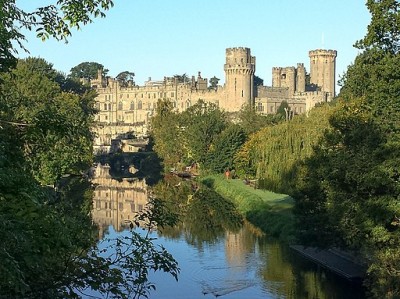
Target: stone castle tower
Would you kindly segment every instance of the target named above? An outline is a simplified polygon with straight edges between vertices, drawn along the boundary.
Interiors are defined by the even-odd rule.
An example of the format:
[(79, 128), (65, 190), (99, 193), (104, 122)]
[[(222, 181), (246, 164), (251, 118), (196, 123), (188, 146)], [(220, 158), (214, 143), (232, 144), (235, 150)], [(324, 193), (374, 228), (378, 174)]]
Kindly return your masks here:
[(310, 63), (310, 83), (316, 85), (321, 88), (321, 91), (328, 92), (333, 98), (335, 95), (335, 81), (336, 61), (337, 51), (333, 50), (327, 50), (319, 49), (315, 50), (309, 51)]
[(297, 92), (305, 92), (305, 83), (306, 71), (303, 63), (298, 63), (297, 68), (293, 67), (273, 67), (272, 72), (272, 87), (287, 88), (288, 90), (288, 94), (291, 95)]
[(238, 111), (246, 104), (254, 105), (254, 85), (255, 61), (255, 57), (251, 55), (249, 48), (240, 47), (236, 48), (226, 48), (226, 62), (224, 66), (225, 76), (225, 93), (226, 101), (220, 103), (220, 107), (230, 112), (233, 111)]

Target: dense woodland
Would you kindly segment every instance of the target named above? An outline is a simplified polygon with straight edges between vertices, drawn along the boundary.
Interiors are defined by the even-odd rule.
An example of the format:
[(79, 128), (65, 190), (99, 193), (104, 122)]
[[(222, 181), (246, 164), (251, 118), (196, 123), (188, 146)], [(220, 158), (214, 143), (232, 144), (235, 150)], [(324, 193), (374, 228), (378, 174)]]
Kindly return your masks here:
[[(234, 115), (221, 111), (214, 105), (201, 101), (181, 114), (176, 113), (168, 101), (160, 102), (151, 124), (154, 149), (162, 161), (166, 171), (195, 164), (200, 174), (221, 173), (228, 168), (233, 176), (243, 179), (257, 179), (261, 188), (291, 195), (295, 200), (296, 242), (319, 247), (339, 247), (356, 252), (366, 260), (369, 266), (366, 285), (372, 298), (398, 298), (400, 294), (400, 209), (399, 193), (400, 137), (400, 53), (400, 4), (395, 0), (368, 0), (367, 5), (372, 17), (366, 36), (354, 44), (361, 51), (341, 79), (341, 92), (333, 102), (316, 107), (306, 115), (298, 115), (288, 121), (283, 114), (260, 116), (249, 107)], [(93, 160), (91, 127), (93, 123), (95, 93), (75, 80), (56, 71), (50, 63), (38, 58), (15, 59), (15, 44), (24, 45), (24, 37), (17, 28), (36, 29), (39, 38), (53, 37), (62, 40), (70, 35), (69, 28), (86, 24), (112, 6), (112, 0), (88, 0), (78, 4), (72, 1), (59, 1), (57, 6), (43, 8), (31, 13), (20, 10), (13, 0), (4, 0), (0, 20), (0, 258), (0, 298), (77, 298), (89, 287), (105, 295), (114, 294), (123, 298), (145, 296), (154, 286), (146, 280), (149, 269), (166, 271), (177, 277), (179, 269), (174, 259), (165, 250), (156, 248), (147, 237), (132, 233), (131, 239), (117, 242), (117, 246), (130, 245), (114, 261), (96, 251), (96, 234), (90, 218), (91, 196), (85, 175)], [(140, 220), (147, 219), (149, 229), (157, 223), (175, 224), (175, 217), (166, 217), (167, 210), (162, 201), (154, 200), (151, 204), (158, 209), (139, 215)], [(120, 80), (128, 80), (135, 74), (123, 71)], [(215, 202), (216, 206), (231, 206), (225, 202)], [(207, 195), (201, 190), (196, 196), (203, 198)], [(195, 205), (187, 213), (198, 213)], [(81, 72), (77, 65), (73, 72)]]

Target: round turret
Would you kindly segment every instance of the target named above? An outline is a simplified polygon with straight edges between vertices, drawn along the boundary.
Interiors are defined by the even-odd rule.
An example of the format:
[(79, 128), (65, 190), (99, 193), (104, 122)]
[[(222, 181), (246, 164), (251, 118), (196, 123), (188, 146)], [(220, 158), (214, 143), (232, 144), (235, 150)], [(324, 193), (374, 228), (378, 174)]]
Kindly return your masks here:
[(226, 64), (224, 65), (225, 75), (225, 84), (227, 101), (223, 108), (227, 111), (237, 111), (241, 109), (243, 105), (249, 104), (252, 105), (254, 101), (254, 84), (255, 62), (255, 57), (251, 55), (249, 48), (240, 47), (236, 48), (226, 48)]
[(336, 64), (337, 50), (330, 50), (318, 49), (316, 50), (309, 51), (310, 63), (310, 83), (316, 85), (323, 91), (330, 93), (333, 98), (335, 95), (335, 80)]

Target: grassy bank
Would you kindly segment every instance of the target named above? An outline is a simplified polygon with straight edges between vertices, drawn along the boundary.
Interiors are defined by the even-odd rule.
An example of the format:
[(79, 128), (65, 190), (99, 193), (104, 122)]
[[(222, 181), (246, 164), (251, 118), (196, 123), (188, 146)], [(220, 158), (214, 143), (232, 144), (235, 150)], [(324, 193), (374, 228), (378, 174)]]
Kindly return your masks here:
[(211, 175), (203, 178), (201, 182), (211, 187), (222, 196), (233, 201), (239, 210), (249, 222), (258, 227), (269, 236), (273, 236), (289, 242), (293, 239), (294, 231), (294, 222), (292, 213), (292, 209), (294, 205), (294, 201), (290, 196), (283, 194), (279, 194), (263, 190), (257, 189), (245, 184), (242, 180), (236, 179), (225, 179), (223, 175)]

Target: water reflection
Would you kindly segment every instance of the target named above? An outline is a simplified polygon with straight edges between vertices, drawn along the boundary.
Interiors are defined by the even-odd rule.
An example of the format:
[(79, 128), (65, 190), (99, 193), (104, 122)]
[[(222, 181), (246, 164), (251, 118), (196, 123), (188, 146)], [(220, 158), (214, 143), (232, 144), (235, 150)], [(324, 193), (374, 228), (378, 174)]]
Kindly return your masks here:
[(94, 191), (92, 216), (93, 220), (99, 227), (99, 237), (102, 238), (105, 230), (111, 225), (117, 232), (121, 231), (127, 227), (127, 220), (131, 220), (136, 212), (142, 211), (148, 202), (148, 191), (146, 183), (144, 179), (132, 178), (122, 178), (118, 180), (114, 179), (110, 174), (110, 165), (102, 165), (99, 163), (94, 170), (92, 181), (95, 187)]
[[(354, 286), (306, 261), (281, 243), (257, 235), (246, 225), (242, 226), (242, 220), (230, 202), (222, 199), (208, 189), (196, 185), (190, 181), (181, 181), (176, 178), (169, 178), (152, 188), (152, 194), (164, 198), (171, 208), (180, 215), (182, 221), (177, 226), (165, 228), (153, 233), (157, 243), (162, 244), (177, 260), (181, 269), (178, 283), (163, 273), (153, 273), (151, 279), (157, 287), (151, 298), (214, 298), (220, 296), (224, 298), (316, 298), (321, 299), (364, 298), (362, 290)], [(100, 227), (101, 237), (110, 225), (117, 231), (111, 229), (107, 233), (108, 237), (125, 234), (124, 229), (126, 225), (125, 220), (132, 219), (134, 214), (146, 206), (150, 192), (144, 180), (129, 178), (114, 180), (109, 173), (109, 166), (97, 165), (93, 181), (96, 185), (94, 196), (93, 218)]]

